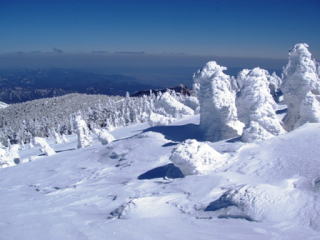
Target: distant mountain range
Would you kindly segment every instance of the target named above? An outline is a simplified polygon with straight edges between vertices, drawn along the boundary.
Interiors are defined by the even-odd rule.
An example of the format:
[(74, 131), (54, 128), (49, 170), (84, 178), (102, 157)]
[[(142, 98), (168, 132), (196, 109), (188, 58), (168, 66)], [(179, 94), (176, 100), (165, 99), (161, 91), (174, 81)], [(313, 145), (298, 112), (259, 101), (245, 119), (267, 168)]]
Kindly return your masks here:
[(60, 96), (69, 93), (105, 94), (110, 95), (125, 95), (126, 92), (133, 93), (148, 89), (156, 88), (159, 86), (150, 85), (141, 83), (135, 78), (123, 75), (107, 75), (88, 72), (84, 72), (76, 70), (62, 69), (43, 69), (39, 70), (5, 70), (0, 71), (0, 101), (8, 103), (14, 103), (48, 97)]

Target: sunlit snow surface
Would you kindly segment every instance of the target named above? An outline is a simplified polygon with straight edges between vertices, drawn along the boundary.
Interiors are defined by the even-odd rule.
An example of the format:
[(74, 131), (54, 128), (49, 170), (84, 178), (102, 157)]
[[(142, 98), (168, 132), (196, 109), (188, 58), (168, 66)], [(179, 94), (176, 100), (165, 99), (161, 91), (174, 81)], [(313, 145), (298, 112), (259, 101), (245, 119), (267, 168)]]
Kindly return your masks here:
[(213, 239), (320, 239), (320, 124), (312, 124), (306, 125), (290, 133), (260, 143), (246, 144), (240, 143), (236, 139), (209, 144), (226, 157), (226, 164), (213, 172), (205, 175), (189, 175), (183, 178), (173, 178), (162, 177), (139, 180), (138, 177), (152, 169), (170, 164), (169, 157), (176, 144), (187, 139), (195, 138), (200, 141), (201, 137), (198, 133), (198, 115), (167, 126), (150, 127), (146, 124), (137, 125), (112, 131), (113, 135), (117, 140), (107, 145), (102, 145), (96, 140), (93, 146), (76, 150), (77, 140), (73, 137), (69, 138), (70, 143), (57, 145), (52, 145), (58, 154), (43, 157), (37, 149), (22, 150), (21, 157), (26, 162), (17, 166), (0, 169), (0, 240), (39, 239), (51, 240), (114, 239), (126, 240), (187, 239), (207, 240)]

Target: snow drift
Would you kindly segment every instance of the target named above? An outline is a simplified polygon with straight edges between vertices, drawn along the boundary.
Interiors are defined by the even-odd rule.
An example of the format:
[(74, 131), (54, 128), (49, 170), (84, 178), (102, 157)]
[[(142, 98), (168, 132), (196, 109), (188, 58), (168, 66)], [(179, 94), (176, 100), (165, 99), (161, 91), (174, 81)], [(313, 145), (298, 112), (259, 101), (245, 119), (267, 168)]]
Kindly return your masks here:
[(180, 169), (184, 175), (203, 174), (207, 173), (220, 167), (225, 163), (225, 157), (208, 145), (209, 144), (199, 142), (193, 139), (184, 141), (176, 147), (171, 154), (170, 159), (176, 166), (180, 168)]

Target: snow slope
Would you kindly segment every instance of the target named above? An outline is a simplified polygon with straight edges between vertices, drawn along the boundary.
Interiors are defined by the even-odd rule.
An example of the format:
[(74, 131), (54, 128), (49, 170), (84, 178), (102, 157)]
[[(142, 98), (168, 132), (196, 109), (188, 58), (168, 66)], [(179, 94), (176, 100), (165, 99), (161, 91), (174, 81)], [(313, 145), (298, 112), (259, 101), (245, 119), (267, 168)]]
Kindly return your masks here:
[(8, 107), (9, 105), (3, 102), (0, 102), (0, 109), (2, 109)]
[(212, 172), (183, 177), (181, 172), (170, 161), (171, 152), (179, 143), (189, 139), (201, 140), (198, 129), (199, 116), (193, 116), (176, 122), (168, 126), (149, 127), (146, 123), (118, 129), (110, 133), (117, 139), (108, 145), (101, 145), (96, 138), (92, 146), (76, 150), (77, 142), (73, 135), (67, 144), (51, 145), (57, 153), (51, 156), (42, 156), (37, 148), (24, 149), (20, 154), (24, 162), (31, 161), (17, 166), (0, 169), (0, 240), (39, 239), (53, 240), (60, 239), (91, 239), (140, 239), (198, 239), (319, 239), (320, 193), (320, 124), (308, 124), (290, 133), (259, 143), (242, 143), (235, 140), (206, 143), (225, 156), (225, 164)]

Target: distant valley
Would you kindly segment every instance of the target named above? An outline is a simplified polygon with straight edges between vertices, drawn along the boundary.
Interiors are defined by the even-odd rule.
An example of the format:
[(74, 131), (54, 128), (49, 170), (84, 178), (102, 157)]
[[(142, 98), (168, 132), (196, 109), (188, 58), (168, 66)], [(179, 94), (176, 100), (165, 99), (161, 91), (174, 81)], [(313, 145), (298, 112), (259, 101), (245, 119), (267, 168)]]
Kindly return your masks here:
[(69, 93), (105, 94), (112, 95), (125, 95), (126, 92), (133, 93), (143, 90), (154, 88), (158, 86), (140, 83), (136, 78), (123, 75), (107, 75), (75, 70), (57, 68), (57, 69), (24, 70), (0, 70), (0, 101), (8, 103), (16, 103), (41, 98), (59, 96)]

